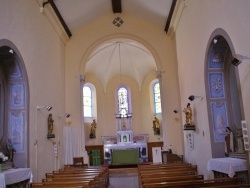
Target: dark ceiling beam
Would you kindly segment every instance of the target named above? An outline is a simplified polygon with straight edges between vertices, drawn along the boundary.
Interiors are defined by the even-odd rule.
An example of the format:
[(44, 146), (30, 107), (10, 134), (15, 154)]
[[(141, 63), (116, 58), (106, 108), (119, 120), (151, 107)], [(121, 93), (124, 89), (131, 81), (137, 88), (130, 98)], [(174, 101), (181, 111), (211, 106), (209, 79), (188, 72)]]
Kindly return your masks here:
[(48, 0), (48, 1), (43, 3), (43, 8), (46, 4), (50, 3), (50, 4), (59, 20), (64, 29), (68, 36), (70, 38), (72, 35), (67, 25), (61, 15), (57, 7), (54, 2), (54, 0)]
[(110, 0), (112, 1), (112, 5), (113, 13), (122, 13), (122, 9), (121, 0)]
[(167, 33), (169, 29), (169, 28), (172, 18), (175, 8), (177, 0), (172, 0), (172, 2), (168, 17), (165, 28), (165, 32)]

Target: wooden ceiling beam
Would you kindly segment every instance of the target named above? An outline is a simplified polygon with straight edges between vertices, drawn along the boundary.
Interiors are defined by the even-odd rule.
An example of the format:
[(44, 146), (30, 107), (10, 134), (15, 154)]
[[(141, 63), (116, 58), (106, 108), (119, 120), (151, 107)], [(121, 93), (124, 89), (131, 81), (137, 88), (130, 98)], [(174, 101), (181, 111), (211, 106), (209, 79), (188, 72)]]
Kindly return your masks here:
[(121, 0), (110, 0), (112, 1), (112, 5), (113, 13), (122, 13), (122, 9)]
[(165, 28), (165, 32), (167, 33), (169, 29), (169, 28), (172, 18), (175, 8), (177, 0), (172, 0), (172, 2), (168, 17)]
[(69, 38), (72, 36), (71, 32), (68, 27), (61, 15), (57, 7), (54, 2), (54, 0), (48, 0), (48, 1), (43, 3), (43, 8), (47, 3), (51, 3), (50, 4), (59, 20), (63, 27)]

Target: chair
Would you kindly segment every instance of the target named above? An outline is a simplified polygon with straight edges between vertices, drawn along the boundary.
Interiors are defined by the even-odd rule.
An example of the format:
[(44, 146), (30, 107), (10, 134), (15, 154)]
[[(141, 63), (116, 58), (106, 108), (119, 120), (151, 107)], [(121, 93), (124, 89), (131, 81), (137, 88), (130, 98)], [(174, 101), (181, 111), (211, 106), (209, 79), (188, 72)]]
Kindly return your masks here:
[(73, 160), (73, 166), (84, 166), (84, 161), (83, 157), (74, 157)]

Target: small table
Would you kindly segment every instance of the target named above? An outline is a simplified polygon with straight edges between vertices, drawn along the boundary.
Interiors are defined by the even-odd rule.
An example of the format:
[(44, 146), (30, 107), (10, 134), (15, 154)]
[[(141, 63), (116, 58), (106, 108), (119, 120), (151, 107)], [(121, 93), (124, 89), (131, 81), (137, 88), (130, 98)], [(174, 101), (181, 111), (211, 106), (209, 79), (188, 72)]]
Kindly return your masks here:
[(229, 177), (235, 177), (233, 176), (237, 173), (235, 172), (246, 171), (248, 170), (247, 164), (247, 160), (246, 159), (242, 159), (236, 158), (227, 157), (225, 158), (214, 158), (209, 160), (207, 165), (207, 169), (223, 173), (228, 174)]
[(29, 183), (32, 183), (33, 177), (32, 172), (30, 168), (19, 168), (15, 169), (9, 169), (4, 171), (0, 173), (0, 188), (6, 188), (6, 185), (10, 185), (13, 184), (27, 180), (29, 180)]

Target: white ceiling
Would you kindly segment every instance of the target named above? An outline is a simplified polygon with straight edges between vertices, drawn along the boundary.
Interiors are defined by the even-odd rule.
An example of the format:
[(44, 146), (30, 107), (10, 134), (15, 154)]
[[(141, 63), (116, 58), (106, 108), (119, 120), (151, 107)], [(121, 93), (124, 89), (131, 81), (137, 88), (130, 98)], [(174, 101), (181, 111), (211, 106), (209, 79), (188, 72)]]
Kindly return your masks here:
[[(67, 25), (72, 33), (78, 28), (87, 24), (99, 18), (108, 13), (112, 13), (113, 12), (112, 8), (112, 4), (111, 0), (53, 0)], [(122, 13), (128, 13), (154, 23), (158, 24), (164, 30), (169, 13), (172, 2), (172, 0), (122, 0), (121, 3), (122, 9)]]
[[(121, 74), (129, 76), (136, 80), (140, 87), (145, 77), (146, 74), (153, 70), (156, 70), (156, 63), (150, 52), (142, 45), (135, 41), (120, 39), (115, 39), (117, 40), (108, 41), (95, 49), (88, 61), (86, 66), (85, 73), (90, 72), (94, 74), (98, 77), (105, 87), (109, 80), (116, 75)], [(53, 0), (67, 26), (72, 34), (79, 28), (98, 19), (104, 15), (109, 13), (113, 13), (112, 4), (112, 0)], [(172, 3), (172, 0), (121, 0), (122, 13), (126, 13), (125, 12), (158, 25), (164, 31)]]
[(105, 87), (109, 80), (115, 76), (125, 75), (134, 78), (137, 82), (140, 87), (143, 81), (146, 74), (153, 70), (156, 70), (156, 65), (153, 57), (151, 53), (142, 45), (138, 42), (126, 39), (116, 39), (114, 40), (106, 41), (105, 43), (95, 49), (91, 55), (86, 66), (85, 72), (89, 72), (93, 73), (98, 76)]

